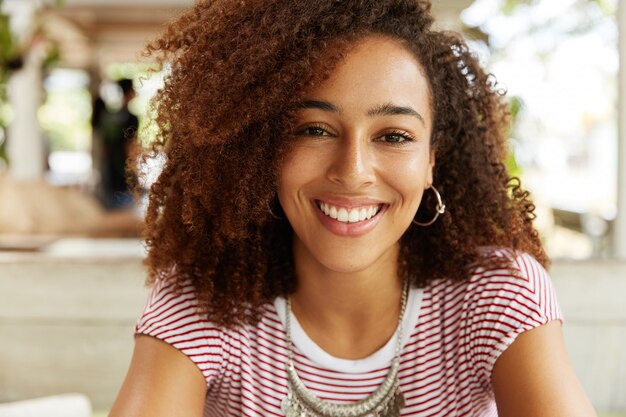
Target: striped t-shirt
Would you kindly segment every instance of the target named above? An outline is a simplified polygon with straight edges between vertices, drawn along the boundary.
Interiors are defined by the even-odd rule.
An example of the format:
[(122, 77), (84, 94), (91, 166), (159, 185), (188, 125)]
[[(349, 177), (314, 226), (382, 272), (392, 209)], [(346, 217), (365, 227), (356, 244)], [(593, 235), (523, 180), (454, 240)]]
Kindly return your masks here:
[[(521, 333), (556, 319), (561, 320), (561, 313), (548, 275), (539, 263), (526, 253), (514, 258), (513, 271), (477, 269), (468, 281), (459, 282), (438, 279), (425, 288), (410, 289), (403, 325), (403, 335), (399, 374), (400, 388), (407, 402), (400, 415), (427, 417), (442, 416), (497, 416), (491, 381), (492, 368), (499, 356)], [(135, 331), (158, 338), (180, 350), (196, 364), (206, 378), (207, 388), (204, 416), (283, 416), (280, 403), (287, 394), (285, 324), (285, 300), (280, 297), (262, 308), (260, 322), (256, 325), (247, 325), (228, 330), (216, 326), (198, 314), (193, 288), (186, 285), (180, 293), (175, 294), (169, 281), (156, 281)], [(292, 314), (292, 339), (295, 346), (294, 363), (298, 374), (307, 387), (324, 400), (341, 403), (358, 401), (373, 392), (384, 380), (390, 365), (396, 342), (396, 335), (382, 348), (367, 358), (356, 360), (349, 360), (333, 357), (318, 346), (306, 334)], [(492, 256), (509, 256), (509, 251), (494, 251)]]

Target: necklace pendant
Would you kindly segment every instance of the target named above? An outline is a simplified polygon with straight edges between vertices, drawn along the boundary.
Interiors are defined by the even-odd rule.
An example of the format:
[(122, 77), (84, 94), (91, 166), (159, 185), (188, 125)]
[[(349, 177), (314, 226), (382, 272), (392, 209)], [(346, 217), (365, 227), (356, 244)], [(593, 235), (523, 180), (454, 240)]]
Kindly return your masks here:
[(399, 417), (402, 409), (404, 408), (405, 402), (404, 397), (400, 390), (396, 386), (396, 388), (384, 401), (371, 415), (373, 417)]
[(396, 417), (400, 416), (401, 410), (404, 408), (405, 400), (403, 395), (398, 388), (397, 388), (389, 402), (385, 405), (379, 417)]
[(286, 417), (307, 417), (305, 410), (301, 407), (299, 403), (293, 396), (290, 392), (281, 402), (281, 409), (285, 416)]

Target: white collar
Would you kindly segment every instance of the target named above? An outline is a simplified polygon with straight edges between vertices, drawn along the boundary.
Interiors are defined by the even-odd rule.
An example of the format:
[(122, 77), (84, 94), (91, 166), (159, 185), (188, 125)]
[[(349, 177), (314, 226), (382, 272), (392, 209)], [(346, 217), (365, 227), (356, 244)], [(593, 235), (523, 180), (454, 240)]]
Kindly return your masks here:
[[(397, 332), (388, 340), (386, 344), (377, 351), (365, 358), (354, 360), (338, 358), (331, 355), (318, 346), (304, 331), (294, 314), (291, 311), (291, 336), (293, 343), (299, 351), (316, 364), (333, 371), (344, 373), (366, 373), (388, 366), (393, 358), (397, 337)], [(401, 346), (404, 347), (417, 323), (421, 307), (423, 290), (410, 287), (405, 314), (402, 324), (402, 337)], [(285, 307), (286, 301), (284, 297), (280, 296), (274, 300), (274, 306), (282, 324), (286, 327)]]

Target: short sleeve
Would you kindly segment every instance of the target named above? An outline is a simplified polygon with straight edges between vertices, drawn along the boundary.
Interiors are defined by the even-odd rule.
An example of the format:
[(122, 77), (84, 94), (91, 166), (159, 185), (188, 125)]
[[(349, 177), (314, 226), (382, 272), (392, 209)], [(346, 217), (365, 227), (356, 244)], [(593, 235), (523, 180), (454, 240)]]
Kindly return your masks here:
[(562, 320), (562, 314), (551, 282), (547, 272), (532, 256), (524, 253), (513, 255), (507, 253), (498, 255), (512, 258), (512, 265), (510, 269), (482, 271), (475, 274), (468, 289), (467, 309), (468, 313), (466, 325), (469, 330), (466, 336), (470, 347), (473, 366), (483, 384), (490, 384), (493, 368), (498, 358), (515, 340), (519, 334), (538, 327), (554, 320)]
[(136, 324), (135, 333), (154, 337), (169, 344), (183, 353), (199, 368), (209, 386), (215, 376), (219, 374), (223, 361), (223, 335), (220, 329), (201, 316), (193, 286), (189, 285), (183, 285), (180, 291), (175, 291), (173, 282), (167, 282), (163, 280), (157, 280), (153, 285), (142, 313)]

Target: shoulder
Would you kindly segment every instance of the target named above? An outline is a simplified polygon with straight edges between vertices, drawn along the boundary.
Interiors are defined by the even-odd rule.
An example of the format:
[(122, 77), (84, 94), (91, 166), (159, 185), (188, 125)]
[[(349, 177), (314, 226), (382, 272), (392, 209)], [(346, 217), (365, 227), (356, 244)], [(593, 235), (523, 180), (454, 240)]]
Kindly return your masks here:
[[(259, 331), (258, 326), (244, 325), (227, 328), (216, 324), (210, 320), (205, 310), (200, 304), (194, 287), (189, 281), (177, 282), (174, 276), (167, 279), (159, 279), (153, 285), (135, 329), (135, 334), (150, 336), (166, 343), (184, 354), (200, 369), (208, 385), (223, 372), (224, 368), (239, 360), (245, 354), (243, 350), (250, 344), (247, 340)], [(261, 325), (271, 319), (273, 308), (261, 308)]]
[(536, 325), (544, 324), (551, 319), (560, 319), (561, 315), (554, 290), (548, 273), (542, 265), (529, 254), (508, 249), (492, 248), (482, 249), (485, 257), (499, 260), (500, 266), (496, 267), (475, 267), (467, 284), (467, 299), (470, 310), (469, 315), (482, 319), (496, 320), (501, 323), (508, 323), (515, 326), (521, 323), (532, 323)]
[(154, 282), (142, 312), (135, 328), (136, 335), (145, 335), (158, 339), (175, 348), (191, 359), (196, 366), (202, 370), (207, 382), (220, 367), (222, 355), (219, 341), (221, 337), (222, 330), (203, 317), (194, 288), (189, 282), (177, 283), (173, 276), (168, 279), (159, 279)]
[[(207, 387), (204, 377), (189, 359), (171, 346), (152, 337), (140, 336), (136, 338), (134, 351), (130, 366), (123, 384), (109, 415), (113, 417), (136, 417), (149, 415), (155, 417), (184, 417), (201, 416)], [(170, 383), (177, 380), (176, 384)]]
[(462, 305), (463, 310), (461, 319), (466, 347), (476, 370), (485, 383), (490, 380), (494, 364), (499, 357), (514, 341), (521, 334), (555, 320), (562, 321), (562, 314), (549, 275), (542, 265), (529, 254), (508, 249), (494, 248), (482, 248), (484, 256), (501, 261), (499, 267), (475, 267), (469, 280), (462, 284), (465, 290)]
[(486, 264), (494, 263), (499, 265), (489, 267), (477, 266), (473, 268), (467, 286), (468, 296), (480, 304), (491, 303), (505, 303), (512, 300), (521, 307), (533, 310), (538, 308), (553, 315), (559, 314), (554, 291), (548, 272), (535, 258), (526, 253), (504, 248), (480, 248)]
[(208, 321), (202, 319), (202, 315), (194, 288), (189, 282), (178, 283), (172, 279), (159, 279), (153, 283), (140, 318), (136, 326), (136, 332), (163, 339), (167, 339), (172, 342), (194, 336), (196, 332), (205, 332), (212, 327)]
[(497, 306), (514, 301), (530, 309), (538, 308), (550, 310), (551, 314), (559, 314), (553, 287), (548, 273), (542, 265), (533, 257), (526, 253), (504, 248), (484, 247), (480, 249), (483, 261), (470, 266), (470, 275), (468, 279), (461, 281), (442, 279), (433, 281), (425, 290), (432, 294), (432, 298), (441, 302), (457, 304), (462, 303), (464, 308), (469, 315), (481, 314), (487, 310), (494, 313), (498, 311)]

